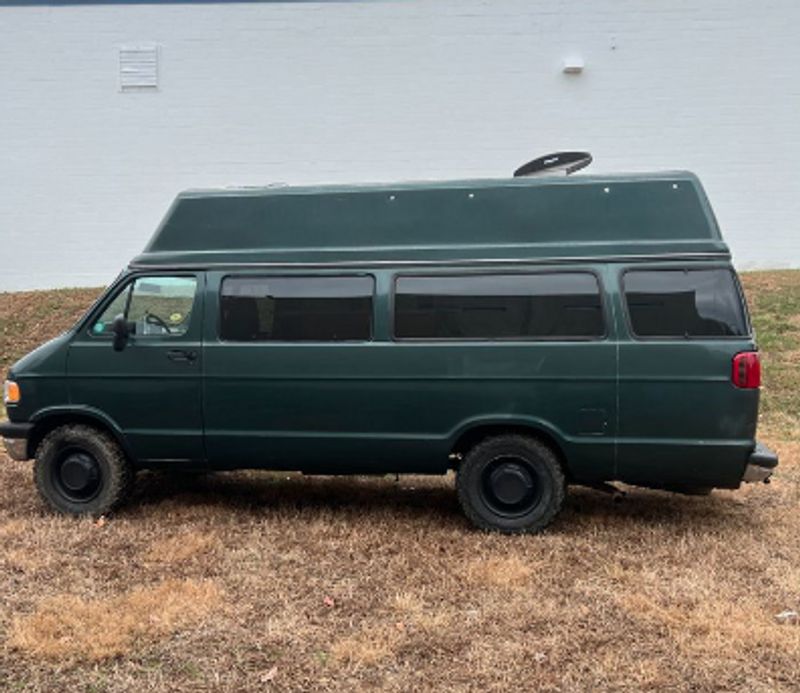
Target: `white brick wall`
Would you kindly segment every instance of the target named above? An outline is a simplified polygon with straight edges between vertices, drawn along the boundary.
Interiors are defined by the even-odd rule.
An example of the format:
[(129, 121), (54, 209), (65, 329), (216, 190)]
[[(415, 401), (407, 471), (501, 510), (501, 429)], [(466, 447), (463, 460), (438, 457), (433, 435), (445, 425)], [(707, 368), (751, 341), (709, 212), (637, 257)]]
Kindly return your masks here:
[[(793, 0), (734, 1), (730, 0), (540, 0), (411, 0), (404, 2), (205, 4), (0, 8), (0, 290), (107, 283), (145, 243), (177, 191), (185, 188), (245, 184), (504, 176), (529, 157), (562, 148), (586, 148), (595, 154), (594, 172), (688, 168), (701, 175), (740, 268), (800, 266), (800, 4)], [(154, 93), (119, 93), (117, 47), (156, 41), (161, 51), (161, 89)], [(562, 75), (562, 58), (575, 52), (587, 62), (582, 76)]]

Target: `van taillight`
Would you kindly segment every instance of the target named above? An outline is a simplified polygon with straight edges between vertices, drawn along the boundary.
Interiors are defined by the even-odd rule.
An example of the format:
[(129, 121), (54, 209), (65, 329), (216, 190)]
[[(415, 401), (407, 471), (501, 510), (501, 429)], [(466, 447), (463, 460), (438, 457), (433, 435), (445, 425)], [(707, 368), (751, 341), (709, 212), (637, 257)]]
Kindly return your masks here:
[(731, 380), (735, 387), (753, 389), (760, 387), (760, 360), (757, 352), (743, 352), (736, 354), (733, 358)]

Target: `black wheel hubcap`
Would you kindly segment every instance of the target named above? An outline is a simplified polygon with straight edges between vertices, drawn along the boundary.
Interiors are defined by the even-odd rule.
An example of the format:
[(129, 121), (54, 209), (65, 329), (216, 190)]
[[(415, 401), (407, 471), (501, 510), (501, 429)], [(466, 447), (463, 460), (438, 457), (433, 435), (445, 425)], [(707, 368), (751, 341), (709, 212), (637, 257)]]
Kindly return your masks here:
[(54, 482), (62, 494), (71, 501), (80, 502), (86, 502), (95, 497), (101, 488), (101, 470), (95, 458), (87, 452), (82, 450), (72, 450), (64, 453), (58, 463), (54, 476)]
[(526, 514), (538, 503), (541, 493), (541, 486), (538, 482), (536, 470), (525, 459), (514, 457), (500, 457), (493, 460), (485, 468), (482, 475), (482, 493), (484, 500), (496, 514), (510, 517), (514, 517)]

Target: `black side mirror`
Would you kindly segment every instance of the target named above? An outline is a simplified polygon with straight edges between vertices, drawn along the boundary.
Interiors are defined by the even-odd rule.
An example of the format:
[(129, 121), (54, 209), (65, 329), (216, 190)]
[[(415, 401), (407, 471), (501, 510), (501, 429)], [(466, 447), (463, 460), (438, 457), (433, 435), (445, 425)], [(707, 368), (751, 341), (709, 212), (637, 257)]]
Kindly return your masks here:
[(124, 315), (120, 314), (115, 317), (112, 324), (113, 338), (113, 347), (115, 351), (121, 351), (126, 347), (130, 334), (130, 326)]

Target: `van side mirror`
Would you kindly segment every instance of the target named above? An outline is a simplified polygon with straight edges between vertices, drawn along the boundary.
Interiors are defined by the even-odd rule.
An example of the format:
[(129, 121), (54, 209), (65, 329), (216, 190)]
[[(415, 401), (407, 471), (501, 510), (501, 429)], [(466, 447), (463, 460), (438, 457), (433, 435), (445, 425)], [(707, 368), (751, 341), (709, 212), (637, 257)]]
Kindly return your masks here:
[(126, 347), (130, 334), (130, 325), (124, 315), (120, 314), (115, 317), (112, 324), (113, 340), (113, 347), (115, 351), (121, 351)]

